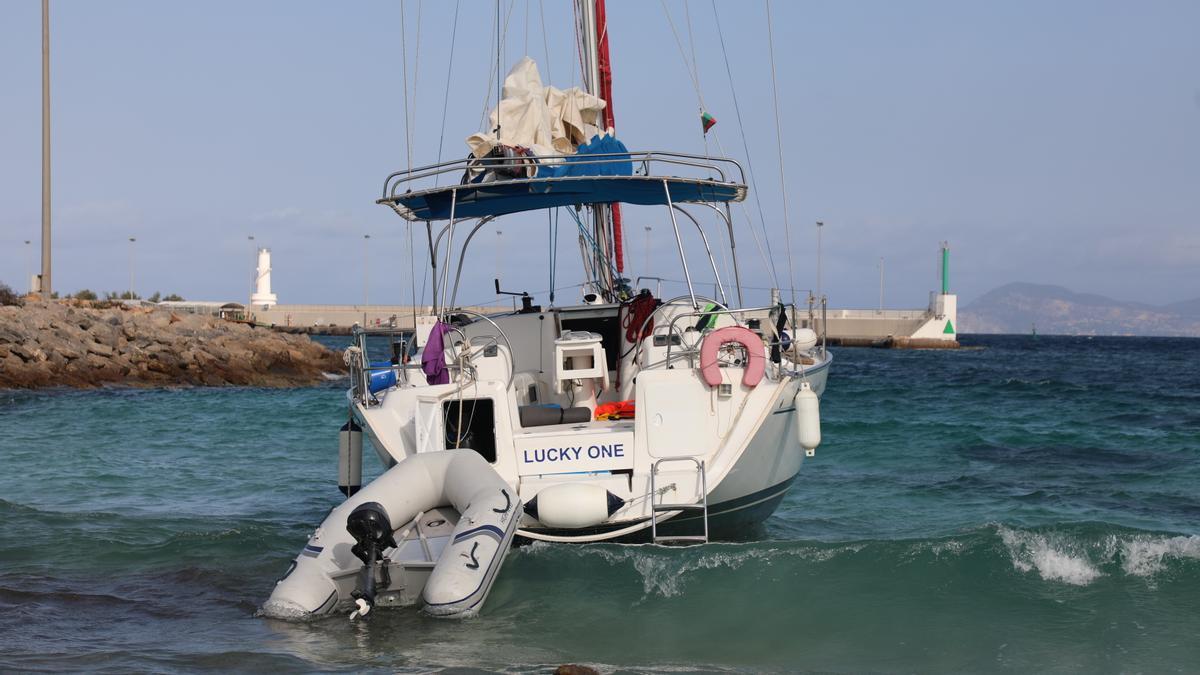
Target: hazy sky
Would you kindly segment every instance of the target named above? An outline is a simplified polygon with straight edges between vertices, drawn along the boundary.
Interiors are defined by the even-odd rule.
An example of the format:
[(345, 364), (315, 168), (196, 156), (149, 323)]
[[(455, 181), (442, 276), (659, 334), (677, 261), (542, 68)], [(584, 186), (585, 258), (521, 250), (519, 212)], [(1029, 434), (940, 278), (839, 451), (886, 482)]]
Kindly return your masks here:
[[(878, 300), (878, 258), (885, 257), (888, 306), (922, 306), (934, 285), (936, 244), (946, 238), (953, 248), (953, 287), (967, 300), (1011, 280), (1052, 283), (1126, 299), (1168, 302), (1200, 295), (1200, 1), (782, 2), (772, 5), (797, 287), (815, 285), (815, 220), (824, 220), (824, 287), (834, 306), (873, 306)], [(409, 299), (407, 223), (374, 202), (387, 172), (407, 165), (400, 2), (52, 0), (55, 286), (61, 291), (125, 289), (129, 275), (129, 236), (136, 236), (136, 290), (174, 292), (196, 299), (244, 299), (254, 260), (249, 235), (274, 250), (274, 286), (282, 302), (361, 302), (365, 234), (371, 235), (368, 263), (370, 301), (401, 303)], [(6, 0), (0, 6), (0, 279), (22, 290), (40, 238), (40, 1)], [(696, 93), (660, 2), (609, 0), (618, 134), (630, 148), (704, 152)], [(773, 253), (782, 285), (788, 285), (764, 4), (717, 2)], [(404, 2), (415, 164), (437, 161), (455, 1)], [(463, 138), (478, 129), (496, 55), (489, 43), (495, 3), (463, 0), (460, 8), (442, 156), (464, 157)], [(508, 217), (472, 250), (460, 302), (490, 301), (499, 239), (505, 286), (538, 291), (549, 287), (546, 217)], [(711, 2), (666, 2), (688, 58), (694, 41), (702, 98), (718, 122), (707, 149), (745, 159)], [(504, 70), (527, 51), (557, 87), (578, 84), (570, 2), (505, 0), (509, 13)], [(664, 209), (640, 209), (628, 213), (631, 272), (682, 278)], [(736, 211), (744, 284), (767, 287), (772, 280), (740, 213)], [(557, 286), (579, 281), (578, 245), (563, 229)], [(648, 257), (643, 225), (655, 227)]]

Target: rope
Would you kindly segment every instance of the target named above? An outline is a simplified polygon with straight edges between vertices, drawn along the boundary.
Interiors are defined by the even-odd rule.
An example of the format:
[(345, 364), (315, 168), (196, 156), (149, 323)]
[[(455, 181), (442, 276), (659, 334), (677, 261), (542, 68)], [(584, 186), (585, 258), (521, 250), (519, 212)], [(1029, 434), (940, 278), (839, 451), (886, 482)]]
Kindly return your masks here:
[[(611, 262), (608, 258), (603, 256), (603, 253), (599, 246), (589, 233), (586, 224), (582, 221), (574, 210), (568, 208), (568, 211), (576, 222), (579, 228), (582, 237), (586, 239), (587, 244), (598, 259), (604, 259), (609, 268), (608, 271), (615, 275), (615, 268), (611, 268)], [(602, 280), (598, 277), (599, 270), (593, 267), (593, 272), (597, 272), (592, 276), (598, 282)]]
[(773, 37), (771, 6), (770, 0), (766, 0), (766, 9), (769, 51), (770, 55), (771, 75), (779, 168), (780, 176), (786, 248), (792, 304), (796, 304), (794, 265), (792, 255), (791, 232), (789, 217), (788, 201), (781, 127)]

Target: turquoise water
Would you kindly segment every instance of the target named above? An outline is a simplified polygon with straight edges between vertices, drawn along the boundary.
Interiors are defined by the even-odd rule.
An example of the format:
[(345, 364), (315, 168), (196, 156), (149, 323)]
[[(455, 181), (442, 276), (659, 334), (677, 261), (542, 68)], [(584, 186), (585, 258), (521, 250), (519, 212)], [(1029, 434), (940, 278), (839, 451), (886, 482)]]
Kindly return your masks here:
[(604, 670), (1147, 672), (1200, 671), (1200, 339), (998, 337), (963, 340), (980, 348), (941, 353), (840, 349), (823, 405), (824, 443), (776, 514), (744, 541), (687, 549), (618, 545), (531, 545), (511, 553), (481, 618), (463, 622), (438, 621), (409, 610), (380, 611), (370, 622), (352, 624), (339, 617), (299, 625), (258, 618), (254, 612), (340, 493), (336, 490), (336, 431), (346, 414), (340, 383), (298, 390), (215, 389), (0, 392), (0, 669), (420, 671), (435, 669), (527, 670), (570, 662), (596, 663)]

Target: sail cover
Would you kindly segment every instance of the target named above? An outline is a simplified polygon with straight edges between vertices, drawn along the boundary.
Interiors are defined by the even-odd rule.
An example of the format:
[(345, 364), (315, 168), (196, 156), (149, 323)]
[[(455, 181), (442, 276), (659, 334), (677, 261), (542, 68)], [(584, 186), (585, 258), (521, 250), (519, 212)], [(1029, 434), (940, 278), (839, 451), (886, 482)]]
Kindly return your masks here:
[[(499, 108), (491, 110), (489, 129), (494, 130), (473, 134), (465, 140), (475, 158), (485, 157), (499, 144), (529, 148), (537, 156), (570, 155), (575, 153), (579, 145), (587, 143), (594, 137), (606, 133), (600, 127), (605, 101), (589, 94), (577, 87), (565, 90), (543, 85), (536, 63), (526, 55), (515, 64), (504, 80)], [(543, 164), (554, 160), (542, 160)], [(499, 135), (494, 131), (499, 126)]]

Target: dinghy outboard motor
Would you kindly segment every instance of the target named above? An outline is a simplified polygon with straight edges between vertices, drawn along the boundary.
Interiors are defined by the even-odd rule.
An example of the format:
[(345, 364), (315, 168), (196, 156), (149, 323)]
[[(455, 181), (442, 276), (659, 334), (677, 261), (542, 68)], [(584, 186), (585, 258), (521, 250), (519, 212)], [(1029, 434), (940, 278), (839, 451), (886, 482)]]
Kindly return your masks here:
[[(376, 592), (375, 570), (385, 549), (397, 547), (393, 534), (393, 528), (383, 507), (378, 502), (367, 502), (356, 507), (347, 518), (346, 528), (357, 543), (351, 550), (354, 555), (364, 562), (359, 588), (352, 593), (358, 609), (352, 616), (365, 617), (375, 604)], [(381, 566), (382, 585), (386, 588), (391, 583), (386, 563)]]

